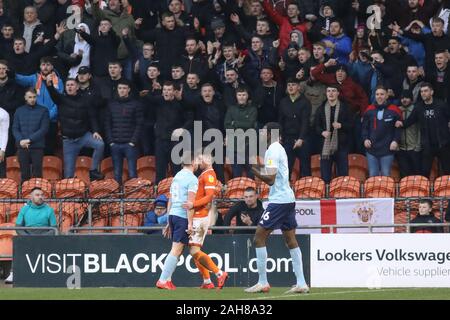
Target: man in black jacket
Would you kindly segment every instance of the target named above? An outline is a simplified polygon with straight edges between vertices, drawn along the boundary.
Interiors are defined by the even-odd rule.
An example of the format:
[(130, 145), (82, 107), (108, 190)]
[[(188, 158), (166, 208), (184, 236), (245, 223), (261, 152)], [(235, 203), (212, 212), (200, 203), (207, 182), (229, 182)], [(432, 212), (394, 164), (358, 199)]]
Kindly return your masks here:
[(104, 177), (98, 170), (101, 161), (103, 157), (104, 145), (103, 140), (99, 133), (99, 127), (97, 121), (96, 109), (89, 104), (89, 100), (79, 94), (79, 83), (74, 79), (68, 78), (65, 85), (65, 95), (61, 94), (54, 88), (51, 77), (47, 77), (47, 88), (52, 99), (59, 107), (59, 117), (63, 141), (64, 165), (64, 178), (73, 178), (75, 173), (76, 159), (83, 147), (91, 148), (94, 150), (92, 163), (90, 173), (91, 180), (103, 179)]
[(26, 104), (18, 108), (14, 115), (13, 126), (12, 130), (18, 149), (18, 157), (20, 165), (21, 175), (21, 181), (23, 182), (33, 177), (42, 177), (42, 165), (45, 143), (45, 137), (49, 128), (49, 113), (47, 108), (36, 104), (37, 98), (36, 91), (32, 88), (25, 91), (25, 98)]
[(445, 50), (440, 50), (435, 53), (435, 61), (434, 66), (430, 72), (426, 75), (427, 81), (431, 83), (434, 89), (434, 97), (448, 102), (450, 108), (450, 70), (448, 54)]
[(137, 30), (137, 34), (140, 39), (146, 42), (150, 42), (155, 44), (156, 52), (156, 60), (159, 60), (161, 69), (162, 76), (166, 79), (170, 79), (170, 69), (172, 65), (178, 62), (184, 51), (185, 43), (185, 29), (181, 27), (177, 27), (175, 17), (171, 12), (162, 13), (161, 22), (162, 27), (147, 31)]
[(94, 76), (99, 77), (104, 77), (108, 76), (108, 62), (117, 60), (117, 54), (121, 39), (113, 30), (111, 21), (106, 18), (100, 21), (98, 32), (94, 32), (90, 35), (80, 29), (76, 29), (76, 32), (80, 34), (91, 46), (91, 65)]
[[(222, 100), (217, 97), (213, 86), (209, 83), (204, 83), (201, 88), (201, 97), (197, 101), (195, 105), (195, 120), (201, 121), (202, 127), (202, 138), (208, 129), (216, 129), (224, 133), (224, 127), (225, 107)], [(213, 154), (214, 159), (223, 161), (215, 161), (213, 164), (214, 171), (216, 172), (217, 179), (223, 182), (224, 181), (224, 176), (223, 159), (216, 159), (217, 154)], [(205, 147), (210, 143), (205, 141), (202, 146)]]
[(186, 44), (185, 49), (186, 53), (181, 58), (181, 65), (186, 74), (193, 73), (197, 74), (201, 82), (205, 82), (208, 71), (208, 63), (203, 55), (202, 57), (200, 48), (198, 42), (195, 38), (186, 38)]
[(140, 102), (132, 98), (130, 94), (131, 90), (131, 86), (128, 80), (123, 79), (119, 81), (117, 89), (118, 97), (108, 102), (105, 123), (106, 139), (111, 149), (114, 171), (114, 177), (117, 182), (122, 183), (123, 163), (124, 158), (127, 158), (129, 179), (137, 177), (137, 166), (138, 150), (137, 146), (141, 133), (143, 122), (143, 110)]
[[(12, 122), (16, 109), (24, 103), (24, 91), (22, 87), (18, 86), (15, 82), (14, 77), (10, 77), (9, 72), (8, 62), (4, 60), (0, 60), (0, 95), (1, 107), (8, 112), (10, 121), (10, 129), (12, 126)], [(8, 142), (6, 150), (6, 157), (14, 155), (15, 153), (14, 139), (12, 134), (12, 130), (9, 130), (8, 138)]]
[(450, 174), (450, 133), (448, 125), (450, 118), (450, 111), (447, 105), (442, 101), (434, 98), (434, 91), (432, 85), (428, 83), (424, 83), (421, 87), (420, 93), (423, 101), (418, 103), (408, 119), (404, 121), (403, 126), (407, 127), (419, 121), (422, 152), (422, 175), (428, 177), (431, 172), (434, 157), (438, 157), (442, 170), (442, 174), (446, 175)]
[(166, 177), (167, 165), (170, 160), (172, 167), (172, 173), (175, 174), (179, 171), (180, 166), (174, 164), (171, 158), (171, 153), (172, 149), (175, 144), (171, 139), (172, 135), (177, 136), (181, 135), (182, 128), (189, 129), (192, 127), (193, 119), (193, 112), (187, 108), (175, 98), (175, 88), (173, 82), (164, 82), (162, 90), (162, 95), (153, 95), (147, 94), (144, 99), (148, 108), (152, 108), (156, 118), (154, 129), (155, 137), (156, 178), (156, 183), (158, 183)]
[[(237, 203), (231, 207), (224, 217), (224, 226), (230, 226), (233, 218), (235, 218), (236, 226), (257, 226), (261, 218), (261, 216), (264, 211), (261, 201), (257, 197), (256, 190), (252, 187), (248, 187), (244, 192), (244, 200)], [(248, 229), (250, 230), (239, 230), (230, 233), (241, 234), (254, 234), (256, 231)]]
[(281, 134), (283, 141), (283, 145), (286, 151), (288, 157), (289, 173), (291, 175), (296, 156), (300, 159), (300, 173), (302, 177), (311, 176), (310, 148), (309, 143), (310, 125), (311, 103), (300, 92), (300, 86), (297, 79), (292, 78), (287, 80), (287, 90), (288, 96), (281, 100), (279, 108), (279, 121), (281, 128)]

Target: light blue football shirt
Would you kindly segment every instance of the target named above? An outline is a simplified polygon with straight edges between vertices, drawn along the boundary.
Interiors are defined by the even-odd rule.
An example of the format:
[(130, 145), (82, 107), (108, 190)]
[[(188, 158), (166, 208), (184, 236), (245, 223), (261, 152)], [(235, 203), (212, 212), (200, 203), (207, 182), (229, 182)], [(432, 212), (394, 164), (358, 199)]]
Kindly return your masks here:
[(274, 184), (270, 187), (270, 191), (268, 199), (270, 203), (282, 204), (295, 202), (295, 196), (293, 191), (290, 186), (289, 181), (289, 172), (287, 155), (282, 145), (278, 142), (273, 142), (269, 147), (265, 154), (264, 163), (266, 168), (276, 168), (277, 172)]
[(193, 173), (193, 172), (187, 169), (182, 169), (177, 173), (173, 179), (170, 189), (171, 201), (171, 205), (169, 215), (174, 215), (183, 218), (187, 218), (187, 210), (182, 207), (184, 203), (188, 200), (188, 192), (192, 192), (196, 193), (198, 188), (198, 181), (197, 177)]

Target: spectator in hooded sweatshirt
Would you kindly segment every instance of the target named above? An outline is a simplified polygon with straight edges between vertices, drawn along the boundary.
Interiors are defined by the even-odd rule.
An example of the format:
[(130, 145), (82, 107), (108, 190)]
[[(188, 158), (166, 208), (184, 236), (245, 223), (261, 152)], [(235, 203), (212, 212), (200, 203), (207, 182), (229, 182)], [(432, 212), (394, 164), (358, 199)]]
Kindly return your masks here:
[[(157, 197), (154, 203), (154, 209), (146, 214), (143, 227), (147, 227), (166, 226), (168, 222), (167, 208), (168, 200), (164, 194)], [(160, 230), (148, 230), (144, 233), (151, 234), (160, 233)]]
[(304, 46), (311, 49), (311, 44), (308, 38), (307, 31), (307, 25), (301, 21), (301, 15), (298, 3), (292, 3), (288, 5), (286, 17), (281, 15), (274, 10), (272, 5), (269, 2), (269, 0), (263, 0), (263, 6), (265, 11), (273, 22), (279, 26), (279, 37), (280, 43), (278, 49), (279, 54), (281, 55), (287, 47), (290, 41), (290, 34), (292, 30), (296, 29), (302, 32), (303, 36)]
[[(244, 132), (250, 129), (256, 129), (257, 125), (257, 113), (258, 105), (254, 101), (250, 100), (249, 91), (246, 87), (239, 87), (236, 91), (236, 103), (231, 105), (226, 105), (227, 111), (225, 115), (224, 124), (224, 129), (237, 130), (242, 129)], [(249, 161), (254, 154), (249, 154), (252, 150), (251, 145), (246, 138), (244, 143), (240, 138), (240, 135), (236, 133), (235, 135), (237, 139), (234, 138), (234, 132), (232, 137), (226, 137), (227, 149), (229, 146), (234, 152), (234, 160), (232, 164), (232, 168), (233, 178), (240, 177), (242, 176), (243, 169), (247, 169), (247, 177), (253, 178), (253, 175), (250, 170)], [(233, 148), (230, 147), (232, 144)]]
[(141, 133), (143, 122), (143, 111), (141, 103), (134, 99), (131, 95), (131, 87), (130, 82), (124, 79), (119, 81), (117, 88), (117, 98), (113, 99), (108, 102), (105, 122), (106, 140), (110, 147), (114, 170), (114, 177), (117, 182), (122, 184), (123, 163), (124, 158), (127, 159), (129, 178), (137, 178), (138, 143)]
[[(397, 161), (399, 165), (400, 175), (402, 177), (413, 175), (421, 175), (421, 149), (420, 128), (418, 123), (417, 123), (407, 128), (401, 130), (399, 145), (399, 150), (396, 156)], [(401, 104), (399, 107), (402, 113), (402, 119), (408, 119), (416, 107), (413, 101), (413, 95), (409, 90), (404, 90), (401, 95)]]
[(390, 176), (392, 164), (394, 159), (394, 153), (398, 148), (398, 143), (400, 139), (400, 131), (396, 126), (396, 122), (401, 119), (401, 111), (396, 105), (387, 105), (388, 96), (388, 92), (386, 88), (380, 86), (376, 89), (375, 96), (375, 103), (369, 106), (363, 116), (362, 131), (362, 135), (366, 152), (370, 177), (375, 176)]
[(413, 100), (412, 103), (416, 103), (421, 100), (420, 94), (420, 90), (421, 86), (424, 82), (424, 80), (420, 73), (420, 70), (415, 61), (407, 66), (406, 72), (406, 76), (404, 78), (402, 86), (402, 89), (411, 92), (413, 96)]
[(42, 162), (44, 153), (45, 139), (49, 126), (49, 116), (48, 109), (37, 104), (37, 94), (35, 90), (31, 88), (25, 92), (25, 98), (26, 104), (18, 108), (14, 114), (13, 127), (12, 129), (18, 150), (18, 158), (20, 166), (22, 183), (32, 177), (42, 177)]

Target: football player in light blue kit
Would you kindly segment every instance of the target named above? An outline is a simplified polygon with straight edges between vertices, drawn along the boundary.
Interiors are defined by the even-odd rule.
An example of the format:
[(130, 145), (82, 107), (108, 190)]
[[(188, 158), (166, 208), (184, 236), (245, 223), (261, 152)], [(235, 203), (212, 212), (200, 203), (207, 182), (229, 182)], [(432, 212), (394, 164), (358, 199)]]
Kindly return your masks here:
[(198, 180), (194, 173), (198, 166), (194, 159), (193, 154), (189, 152), (185, 152), (182, 159), (183, 165), (183, 169), (178, 172), (173, 179), (170, 189), (170, 197), (168, 205), (169, 218), (168, 223), (163, 232), (164, 236), (172, 239), (172, 248), (165, 261), (162, 272), (156, 286), (161, 289), (173, 290), (177, 289), (171, 280), (173, 272), (175, 271), (179, 256), (183, 253), (184, 247), (188, 245), (190, 235), (193, 231), (193, 219), (194, 211), (185, 209), (182, 206), (187, 206), (192, 207), (195, 200), (196, 193), (198, 188)]
[(266, 266), (267, 258), (266, 241), (272, 231), (280, 228), (291, 255), (293, 268), (298, 283), (285, 293), (309, 293), (309, 288), (306, 283), (303, 272), (302, 255), (295, 234), (297, 225), (295, 217), (295, 196), (289, 184), (289, 173), (287, 156), (285, 150), (279, 141), (271, 142), (272, 133), (276, 130), (280, 131), (280, 127), (278, 123), (271, 122), (266, 124), (261, 132), (261, 139), (267, 139), (267, 143), (270, 145), (265, 155), (263, 165), (252, 165), (252, 171), (255, 175), (266, 183), (270, 185), (269, 203), (260, 220), (255, 234), (254, 241), (256, 249), (257, 265), (259, 280), (257, 284), (245, 290), (247, 293), (269, 292), (270, 288), (267, 278)]

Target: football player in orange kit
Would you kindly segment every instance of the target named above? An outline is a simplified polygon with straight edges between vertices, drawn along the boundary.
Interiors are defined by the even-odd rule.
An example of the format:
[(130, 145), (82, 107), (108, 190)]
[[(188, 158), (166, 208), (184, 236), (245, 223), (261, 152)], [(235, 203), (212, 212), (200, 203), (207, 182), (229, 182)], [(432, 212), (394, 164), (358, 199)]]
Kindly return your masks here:
[(200, 154), (197, 158), (198, 164), (202, 172), (198, 178), (198, 189), (193, 207), (194, 211), (193, 224), (193, 229), (194, 233), (190, 236), (189, 244), (194, 261), (203, 278), (203, 283), (200, 288), (203, 289), (212, 289), (216, 286), (211, 282), (209, 271), (213, 272), (217, 277), (217, 286), (220, 290), (224, 285), (228, 277), (228, 273), (220, 270), (208, 255), (201, 250), (205, 238), (210, 224), (210, 211), (215, 193), (217, 181), (216, 174), (212, 167), (212, 163), (211, 156), (206, 154)]

